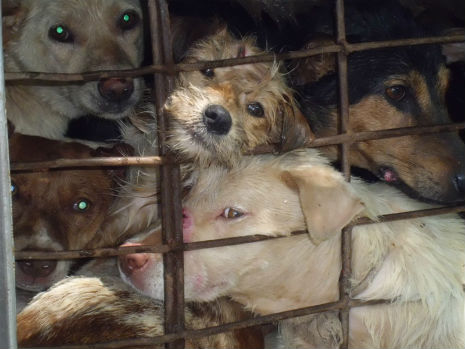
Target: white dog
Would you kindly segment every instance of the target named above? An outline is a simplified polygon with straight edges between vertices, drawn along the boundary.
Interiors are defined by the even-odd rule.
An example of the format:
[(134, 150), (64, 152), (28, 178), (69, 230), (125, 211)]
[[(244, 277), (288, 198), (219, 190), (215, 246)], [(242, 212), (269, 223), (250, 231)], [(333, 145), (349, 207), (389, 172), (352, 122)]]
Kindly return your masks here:
[[(267, 314), (339, 300), (338, 281), (341, 269), (340, 229), (355, 217), (364, 216), (376, 219), (379, 215), (432, 207), (413, 200), (385, 184), (369, 184), (356, 180), (349, 184), (313, 150), (291, 152), (278, 158), (273, 156), (245, 157), (233, 171), (212, 167), (198, 174), (198, 180), (184, 203), (184, 240), (188, 242), (257, 234), (277, 236), (304, 229), (309, 231), (310, 239), (305, 235), (241, 245), (185, 252), (185, 295), (189, 300), (211, 300), (223, 295), (228, 295), (259, 314)], [(353, 250), (352, 262), (351, 297), (365, 301), (379, 299), (391, 300), (390, 304), (352, 308), (350, 312), (350, 346), (354, 348), (367, 347), (412, 348), (456, 348), (465, 346), (464, 295), (463, 289), (465, 257), (465, 225), (456, 215), (443, 215), (396, 222), (357, 226), (353, 230), (352, 240)], [(146, 295), (159, 299), (163, 296), (163, 281), (160, 255), (134, 254), (120, 259), (123, 278)], [(313, 316), (283, 322), (283, 329), (292, 346), (310, 347), (316, 343), (314, 339), (318, 334), (301, 331), (303, 325), (311, 328)], [(340, 332), (328, 333), (335, 337), (329, 346), (338, 346)], [(328, 328), (321, 328), (319, 332), (324, 333)], [(331, 327), (335, 318), (330, 316)]]
[[(5, 16), (3, 17), (5, 70), (9, 72), (20, 72), (24, 71), (62, 73), (76, 73), (88, 71), (135, 68), (141, 64), (143, 55), (142, 22), (142, 10), (138, 0), (26, 0), (16, 1), (10, 0), (3, 4)], [(14, 124), (16, 132), (26, 134), (58, 139), (64, 138), (69, 120), (84, 115), (92, 115), (110, 119), (120, 119), (129, 115), (132, 108), (139, 100), (142, 94), (142, 78), (108, 78), (93, 82), (68, 84), (30, 84), (8, 83), (6, 99), (7, 118)]]

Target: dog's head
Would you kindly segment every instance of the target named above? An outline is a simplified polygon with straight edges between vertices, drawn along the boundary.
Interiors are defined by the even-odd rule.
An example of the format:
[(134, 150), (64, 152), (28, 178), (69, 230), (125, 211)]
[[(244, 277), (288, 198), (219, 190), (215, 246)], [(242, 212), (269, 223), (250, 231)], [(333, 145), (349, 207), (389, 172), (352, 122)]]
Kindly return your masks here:
[[(6, 4), (6, 14), (3, 18), (3, 28), (5, 35), (5, 63), (8, 71), (25, 71), (67, 73), (76, 73), (88, 71), (135, 68), (141, 64), (143, 53), (142, 26), (142, 11), (138, 0), (100, 0), (82, 1), (78, 0), (40, 1), (31, 0), (19, 1), (10, 0)], [(142, 80), (129, 78), (109, 78), (82, 84), (41, 86), (34, 90), (44, 101), (48, 102), (55, 111), (70, 118), (85, 114), (90, 114), (112, 119), (117, 119), (125, 116), (130, 108), (140, 99), (142, 91)]]
[[(438, 45), (415, 45), (356, 52), (348, 56), (348, 73), (351, 129), (357, 132), (450, 123), (445, 99), (446, 91), (449, 84), (449, 73)], [(382, 180), (397, 186), (413, 196), (435, 202), (453, 202), (465, 200), (465, 148), (456, 131), (439, 135), (409, 136), (353, 143), (350, 159), (352, 165), (367, 169)], [(304, 106), (304, 112), (318, 136), (327, 136), (335, 133), (338, 125), (336, 108), (338, 92), (335, 59), (328, 54), (307, 59), (295, 72), (298, 78), (297, 83), (307, 83), (298, 89)], [(412, 18), (398, 8), (375, 9), (370, 5), (367, 10), (357, 9), (349, 6), (347, 10), (348, 38), (353, 42), (388, 40), (421, 36), (424, 32), (415, 26)], [(312, 40), (311, 47), (316, 47), (329, 42), (326, 34)], [(336, 148), (326, 149), (333, 159), (337, 157)]]
[[(279, 157), (272, 156), (244, 157), (235, 168), (230, 170), (219, 167), (212, 167), (199, 173), (198, 181), (189, 193), (184, 204), (184, 219), (183, 224), (184, 242), (191, 242), (258, 234), (272, 236), (287, 235), (294, 231), (308, 229), (311, 239), (315, 245), (334, 236), (364, 208), (359, 200), (340, 174), (324, 162), (314, 150), (301, 150), (288, 153)], [(266, 263), (267, 245), (262, 242), (257, 243), (185, 252), (185, 287), (186, 297), (193, 300), (210, 300), (220, 295), (228, 295), (234, 287), (248, 273), (258, 280), (267, 272)], [(120, 259), (123, 278), (145, 294), (158, 299), (163, 298), (163, 272), (161, 255), (148, 254), (126, 256)]]
[[(174, 122), (172, 147), (189, 158), (202, 159), (208, 162), (215, 158), (221, 162), (230, 163), (236, 160), (241, 152), (248, 151), (259, 145), (277, 143), (282, 151), (302, 146), (313, 139), (311, 131), (295, 102), (291, 90), (287, 87), (284, 77), (279, 71), (279, 65), (272, 63), (257, 63), (230, 67), (180, 73), (179, 89), (174, 92), (167, 104), (167, 108)], [(253, 38), (235, 39), (224, 29), (197, 44), (190, 50), (185, 62), (193, 62), (240, 57), (264, 53), (254, 46)]]
[[(116, 171), (103, 168), (75, 169), (61, 169), (36, 172), (13, 172), (11, 178), (11, 192), (12, 196), (15, 250), (20, 251), (36, 250), (49, 251), (71, 250), (98, 247), (98, 232), (114, 199), (113, 191), (117, 184)], [(117, 156), (120, 150), (116, 145), (113, 149), (101, 152), (81, 144), (52, 141), (44, 138), (14, 134), (10, 139), (10, 157), (13, 162), (45, 161), (61, 158), (82, 158), (100, 156)], [(65, 260), (56, 261), (50, 260), (16, 261), (16, 286), (31, 291), (40, 291), (68, 275), (72, 262)]]

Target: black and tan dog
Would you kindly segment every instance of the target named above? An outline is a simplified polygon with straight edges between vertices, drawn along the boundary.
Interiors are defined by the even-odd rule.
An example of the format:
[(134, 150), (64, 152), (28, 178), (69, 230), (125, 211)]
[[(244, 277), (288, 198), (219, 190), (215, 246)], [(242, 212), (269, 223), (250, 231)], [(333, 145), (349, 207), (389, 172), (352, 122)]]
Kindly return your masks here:
[[(438, 45), (415, 45), (371, 50), (351, 53), (348, 58), (348, 73), (351, 129), (355, 132), (450, 123), (445, 101), (446, 90), (449, 83), (449, 72), (445, 65), (445, 60)], [(427, 201), (440, 202), (457, 202), (465, 199), (465, 146), (456, 133), (445, 133), (420, 137), (416, 135), (355, 143), (351, 148), (351, 165), (368, 170), (382, 180), (401, 188), (410, 195)], [(334, 56), (324, 55), (308, 58), (295, 71), (295, 86), (299, 93), (304, 112), (317, 136), (321, 137), (335, 134), (338, 127), (337, 115), (338, 83)], [(426, 36), (429, 34), (417, 26), (408, 12), (393, 2), (384, 3), (363, 1), (346, 1), (346, 31), (349, 42), (376, 41)], [(312, 36), (307, 45), (311, 47), (316, 47), (331, 40), (330, 10), (327, 17), (314, 10)], [(324, 150), (333, 159), (337, 158), (336, 146)]]

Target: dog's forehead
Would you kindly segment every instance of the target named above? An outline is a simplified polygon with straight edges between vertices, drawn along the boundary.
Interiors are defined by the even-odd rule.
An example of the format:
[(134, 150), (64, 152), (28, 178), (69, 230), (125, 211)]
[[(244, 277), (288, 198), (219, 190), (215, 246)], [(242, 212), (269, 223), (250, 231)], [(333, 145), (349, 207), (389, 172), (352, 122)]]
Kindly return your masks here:
[(52, 21), (55, 20), (61, 20), (65, 21), (71, 17), (74, 18), (79, 18), (88, 22), (91, 21), (97, 22), (109, 17), (119, 15), (121, 11), (129, 9), (133, 10), (141, 14), (142, 12), (139, 1), (135, 0), (56, 0), (52, 1), (44, 0), (29, 0), (27, 7), (33, 11), (31, 14), (35, 16), (42, 16), (44, 20)]

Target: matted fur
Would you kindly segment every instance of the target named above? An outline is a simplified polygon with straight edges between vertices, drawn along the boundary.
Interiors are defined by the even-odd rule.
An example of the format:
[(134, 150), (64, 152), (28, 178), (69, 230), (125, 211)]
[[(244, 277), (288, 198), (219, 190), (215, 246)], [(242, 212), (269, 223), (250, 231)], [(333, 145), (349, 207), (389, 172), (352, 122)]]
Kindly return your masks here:
[[(313, 139), (310, 129), (294, 101), (293, 92), (286, 84), (284, 76), (279, 70), (279, 65), (274, 62), (266, 62), (214, 69), (206, 73), (197, 71), (179, 73), (178, 86), (167, 102), (166, 109), (171, 117), (169, 144), (183, 159), (194, 160), (202, 164), (218, 162), (228, 165), (233, 164), (242, 152), (249, 151), (258, 145), (275, 143), (280, 145), (283, 150), (302, 146)], [(254, 39), (250, 37), (236, 39), (225, 29), (224, 29), (195, 44), (188, 52), (184, 62), (194, 62), (241, 57), (265, 53), (256, 47)], [(209, 133), (204, 122), (204, 110), (211, 105), (221, 105), (231, 114), (232, 122), (231, 130), (225, 136)], [(260, 103), (265, 114), (261, 117), (251, 116), (247, 110), (247, 106), (252, 103)]]
[[(58, 0), (54, 1), (40, 0), (7, 1), (8, 10), (7, 15), (3, 18), (5, 70), (9, 72), (31, 71), (35, 72), (76, 73), (87, 71), (136, 68), (141, 64), (143, 56), (142, 19), (134, 29), (123, 31), (117, 25), (118, 19), (125, 11), (130, 10), (142, 17), (142, 9), (138, 0)], [(57, 139), (64, 138), (69, 120), (84, 115), (89, 114), (111, 119), (119, 119), (127, 116), (132, 108), (142, 95), (142, 78), (133, 79), (134, 92), (126, 101), (110, 102), (99, 93), (98, 81), (65, 85), (61, 84), (26, 84), (7, 83), (6, 106), (8, 119), (14, 123), (17, 132)], [(62, 25), (73, 33), (74, 43), (63, 43), (50, 39), (48, 35), (49, 29), (57, 25)]]
[[(334, 301), (339, 298), (338, 281), (341, 269), (340, 242), (340, 229), (354, 217), (365, 216), (375, 219), (380, 215), (428, 208), (432, 206), (411, 199), (395, 189), (382, 183), (368, 184), (356, 179), (349, 185), (315, 150), (301, 150), (278, 157), (270, 155), (244, 158), (231, 170), (213, 166), (198, 173), (197, 182), (184, 202), (184, 239), (188, 242), (257, 234), (277, 236), (308, 228), (311, 239), (303, 235), (288, 238), (241, 245), (185, 252), (185, 293), (188, 300), (210, 300), (226, 294), (257, 313), (265, 314)], [(366, 347), (412, 348), (461, 347), (465, 345), (464, 297), (465, 223), (454, 214), (400, 221), (358, 226), (353, 229), (352, 281), (352, 298), (364, 300), (383, 299), (392, 300), (391, 304), (351, 309), (350, 346), (355, 348)], [(157, 258), (152, 258), (144, 268), (125, 277), (145, 294), (159, 299), (162, 295), (158, 286), (162, 278)], [(296, 346), (300, 343), (315, 344), (314, 337), (298, 338), (306, 333), (294, 323), (283, 324), (283, 330)], [(326, 331), (318, 329), (338, 339), (338, 331)], [(334, 317), (329, 316), (330, 327), (334, 329)], [(231, 209), (238, 211), (239, 215), (231, 214)]]
[[(71, 277), (58, 283), (49, 290), (38, 295), (32, 301), (17, 317), (17, 337), (19, 346), (42, 346), (80, 344), (92, 344), (124, 339), (159, 336), (164, 334), (163, 318), (164, 314), (163, 304), (152, 300), (136, 293), (117, 278)], [(245, 319), (246, 314), (234, 303), (224, 298), (210, 303), (191, 304), (185, 309), (186, 328), (199, 329)], [(193, 339), (186, 340), (186, 348), (263, 348), (263, 339), (259, 329), (246, 329)], [(164, 348), (162, 344), (155, 348)]]

